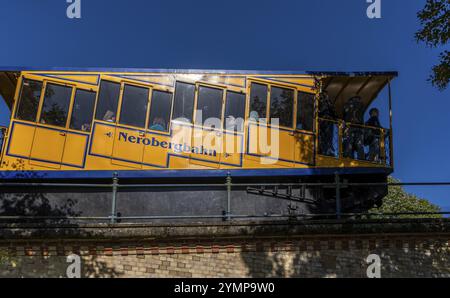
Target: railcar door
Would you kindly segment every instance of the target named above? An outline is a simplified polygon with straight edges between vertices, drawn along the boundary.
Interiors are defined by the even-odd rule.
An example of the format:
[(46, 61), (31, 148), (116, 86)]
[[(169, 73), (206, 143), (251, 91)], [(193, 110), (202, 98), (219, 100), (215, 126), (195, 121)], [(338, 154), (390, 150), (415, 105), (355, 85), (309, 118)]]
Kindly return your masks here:
[(274, 84), (270, 82), (261, 82), (252, 82), (250, 88), (250, 108), (248, 134), (248, 156), (253, 157), (260, 158), (260, 162), (267, 165), (294, 166), (294, 150), (293, 150), (295, 138), (294, 125), (294, 113), (295, 89), (289, 86)]
[(66, 127), (71, 100), (75, 89), (71, 86), (54, 83), (46, 82), (44, 88), (44, 92), (37, 124), (34, 135), (30, 158), (30, 164), (54, 168), (60, 168), (64, 152), (67, 132)]
[(152, 91), (149, 115), (146, 134), (145, 146), (143, 156), (143, 165), (152, 166), (162, 168), (167, 168), (169, 165), (170, 157), (169, 152), (180, 151), (180, 145), (175, 146), (171, 143), (170, 128), (171, 130), (170, 123), (172, 107), (172, 101), (173, 97), (172, 92), (153, 89)]
[(231, 91), (227, 90), (226, 95), (225, 111), (224, 116), (224, 121), (223, 125), (224, 129), (223, 139), (223, 151), (220, 162), (222, 166), (235, 166), (239, 167), (242, 166), (242, 155), (244, 151), (244, 124), (246, 105), (246, 95), (243, 93)]
[(222, 124), (223, 112), (223, 108), (225, 97), (225, 89), (220, 87), (201, 84), (197, 86), (196, 107), (194, 113), (194, 124), (192, 136), (190, 162), (191, 164), (211, 167), (216, 168), (220, 168), (220, 159), (222, 154), (223, 134)]
[(271, 149), (270, 158), (277, 160), (279, 164), (290, 166), (294, 166), (294, 156), (293, 145), (295, 141), (294, 122), (294, 111), (295, 89), (283, 86), (275, 85), (271, 85), (269, 90), (270, 106), (270, 127), (272, 131), (268, 135), (268, 143)]
[(112, 163), (114, 164), (127, 166), (135, 168), (142, 168), (142, 164), (144, 151), (144, 144), (146, 141), (145, 129), (147, 117), (147, 112), (149, 104), (150, 89), (145, 86), (134, 85), (125, 83), (123, 88), (120, 113), (116, 129), (112, 155)]
[(94, 124), (90, 149), (90, 154), (95, 156), (102, 157), (105, 161), (105, 166), (109, 166), (111, 162), (113, 147), (116, 136), (116, 128), (118, 104), (121, 90), (121, 84), (117, 82), (108, 80), (101, 80), (95, 115), (96, 122)]
[(70, 120), (69, 129), (67, 133), (62, 161), (62, 165), (70, 166), (78, 168), (83, 168), (85, 165), (89, 139), (89, 134), (92, 128), (92, 122), (96, 97), (96, 88), (87, 87), (77, 87), (70, 112)]
[(258, 82), (252, 82), (249, 84), (250, 102), (247, 141), (247, 152), (248, 158), (257, 161), (259, 161), (261, 157), (266, 157), (269, 153), (267, 142), (268, 104), (269, 87), (267, 84)]

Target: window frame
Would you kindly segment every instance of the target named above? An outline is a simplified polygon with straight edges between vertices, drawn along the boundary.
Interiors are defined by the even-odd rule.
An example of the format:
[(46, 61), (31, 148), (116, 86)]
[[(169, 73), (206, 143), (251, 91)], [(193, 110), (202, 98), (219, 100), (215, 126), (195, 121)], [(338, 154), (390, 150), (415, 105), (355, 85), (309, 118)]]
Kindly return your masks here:
[[(272, 126), (293, 130), (295, 130), (296, 125), (295, 120), (296, 116), (297, 100), (297, 89), (292, 87), (286, 86), (279, 84), (269, 84), (268, 95), (268, 123)], [(273, 87), (281, 89), (285, 89), (290, 90), (292, 91), (294, 96), (293, 97), (292, 107), (293, 109), (291, 122), (292, 120), (292, 125), (290, 126), (278, 125), (273, 125), (271, 121), (271, 117), (272, 89)]]
[[(22, 75), (17, 85), (18, 86), (15, 95), (14, 99), (15, 98), (13, 110), (11, 112), (11, 119), (22, 121), (30, 123), (37, 123), (38, 120), (39, 110), (41, 102), (45, 89), (45, 80), (40, 79), (36, 77), (24, 75)], [(19, 119), (17, 116), (18, 111), (23, 88), (23, 84), (25, 80), (39, 82), (42, 84), (41, 91), (39, 97), (38, 104), (34, 121)]]
[[(245, 133), (246, 127), (246, 123), (247, 107), (248, 109), (250, 105), (251, 104), (247, 105), (247, 95), (245, 92), (232, 90), (227, 89), (225, 95), (225, 101), (223, 105), (223, 113), (222, 126), (222, 130), (227, 132), (240, 134)], [(228, 94), (229, 92), (232, 93), (238, 94), (243, 96), (244, 105), (243, 124), (242, 130), (236, 131), (234, 131), (226, 129), (225, 124), (225, 116), (227, 104)]]
[[(76, 84), (68, 83), (64, 83), (53, 80), (44, 79), (43, 82), (44, 82), (43, 89), (41, 95), (40, 100), (37, 117), (35, 123), (38, 125), (46, 126), (62, 130), (68, 130), (69, 125), (71, 116), (73, 102), (76, 88)], [(51, 124), (40, 123), (43, 108), (45, 99), (45, 93), (48, 84), (58, 85), (61, 86), (68, 87), (72, 88), (71, 95), (69, 102), (69, 107), (65, 123), (65, 126), (58, 126)]]
[[(247, 92), (248, 96), (248, 111), (247, 120), (251, 122), (260, 124), (269, 125), (269, 117), (268, 119), (269, 113), (269, 109), (270, 97), (269, 99), (270, 94), (269, 90), (270, 88), (270, 84), (266, 81), (261, 80), (257, 80), (251, 79), (253, 80), (249, 80), (247, 84), (248, 88)], [(251, 87), (252, 83), (262, 85), (266, 85), (267, 89), (266, 106), (266, 117), (264, 118), (258, 118), (261, 119), (266, 119), (266, 121), (265, 122), (252, 120), (250, 117), (251, 109), (251, 95), (252, 95), (251, 91)]]
[[(107, 123), (117, 125), (118, 121), (119, 110), (120, 106), (119, 107), (121, 97), (122, 87), (122, 81), (114, 78), (110, 78), (109, 77), (105, 78), (100, 78), (98, 85), (96, 89), (97, 94), (95, 103), (93, 119), (93, 124), (95, 120), (103, 123)], [(114, 122), (105, 121), (105, 120), (96, 118), (98, 105), (99, 103), (99, 99), (101, 91), (101, 85), (102, 81), (106, 81), (111, 83), (115, 83), (119, 85), (119, 97), (117, 105), (116, 117), (116, 121)]]
[[(99, 94), (99, 90), (94, 88), (88, 88), (81, 86), (76, 86), (74, 92), (69, 111), (68, 127), (67, 129), (68, 131), (72, 131), (77, 133), (81, 133), (88, 134), (92, 133), (94, 124), (96, 111), (97, 101)], [(78, 90), (86, 91), (95, 93), (93, 111), (92, 110), (91, 121), (91, 127), (89, 131), (84, 131), (70, 128), (70, 126), (72, 119), (73, 113), (73, 109), (76, 97), (76, 94)]]
[[(172, 125), (172, 123), (190, 126), (194, 126), (195, 118), (196, 96), (197, 98), (197, 82), (194, 82), (186, 80), (175, 80), (173, 89), (172, 108), (170, 121)], [(180, 121), (176, 121), (178, 120), (174, 119), (173, 118), (175, 107), (175, 98), (177, 89), (176, 87), (177, 83), (180, 83), (194, 86), (194, 95), (193, 108), (191, 120), (190, 122)]]
[[(118, 126), (130, 128), (135, 129), (142, 131), (145, 131), (148, 124), (151, 98), (153, 87), (153, 85), (149, 84), (142, 83), (129, 80), (121, 80), (120, 83), (120, 89), (118, 105), (117, 110), (117, 115), (115, 125)], [(139, 127), (137, 126), (124, 124), (120, 123), (121, 117), (122, 117), (122, 113), (123, 97), (125, 89), (125, 85), (129, 85), (131, 86), (143, 88), (147, 88), (149, 91), (148, 97), (147, 98), (147, 102), (145, 114), (145, 118), (144, 127)]]
[[(201, 128), (204, 129), (204, 128), (213, 131), (223, 131), (224, 113), (225, 102), (226, 100), (227, 86), (220, 84), (214, 84), (207, 82), (199, 81), (195, 83), (195, 92), (194, 103), (193, 118), (192, 123), (193, 127)], [(205, 87), (209, 88), (222, 90), (221, 116), (220, 121), (220, 126), (216, 128), (205, 127), (202, 122), (202, 125), (196, 124), (196, 120), (197, 112), (199, 91), (200, 87)]]
[[(253, 78), (248, 80), (247, 84), (248, 86), (248, 114), (247, 119), (252, 122), (267, 125), (268, 127), (272, 127), (284, 129), (293, 131), (296, 130), (296, 121), (297, 113), (296, 115), (297, 107), (297, 93), (300, 89), (296, 86), (292, 84), (275, 82), (269, 80), (259, 79), (255, 79)], [(274, 87), (292, 90), (294, 92), (293, 105), (293, 126), (289, 127), (281, 125), (273, 125), (271, 122), (271, 97), (272, 87)], [(250, 101), (251, 101), (251, 83), (261, 84), (262, 85), (266, 85), (268, 89), (267, 93), (266, 118), (267, 119), (266, 123), (259, 122), (255, 122), (250, 119), (251, 105)]]
[[(294, 124), (295, 130), (302, 133), (309, 134), (315, 134), (316, 132), (318, 123), (317, 122), (317, 97), (313, 90), (309, 89), (307, 90), (304, 88), (297, 88), (296, 93), (296, 102)], [(313, 95), (313, 101), (312, 122), (312, 130), (298, 129), (297, 128), (297, 122), (298, 118), (297, 116), (299, 104), (298, 98), (299, 92), (306, 93)]]
[[(169, 135), (171, 133), (172, 125), (172, 118), (174, 107), (174, 103), (175, 89), (171, 90), (170, 88), (160, 88), (156, 86), (153, 86), (150, 93), (150, 100), (147, 112), (147, 117), (145, 131), (151, 133), (165, 134)], [(162, 92), (171, 93), (171, 105), (168, 122), (167, 125), (167, 130), (163, 131), (153, 130), (148, 127), (150, 119), (150, 115), (153, 102), (153, 91), (157, 91)]]

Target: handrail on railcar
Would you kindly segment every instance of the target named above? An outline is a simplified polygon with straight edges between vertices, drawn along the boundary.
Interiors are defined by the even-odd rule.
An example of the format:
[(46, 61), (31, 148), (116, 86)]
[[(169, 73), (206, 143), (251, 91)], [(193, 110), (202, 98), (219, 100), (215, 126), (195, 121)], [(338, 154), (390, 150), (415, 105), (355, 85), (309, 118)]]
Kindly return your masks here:
[[(370, 126), (362, 124), (358, 124), (347, 122), (341, 119), (319, 118), (319, 127), (323, 124), (330, 123), (335, 127), (330, 130), (330, 126), (328, 126), (328, 133), (327, 128), (319, 129), (319, 150), (318, 154), (328, 156), (332, 156), (339, 159), (348, 158), (365, 161), (378, 164), (383, 164), (391, 168), (390, 156), (392, 156), (391, 147), (385, 144), (389, 144), (391, 130), (386, 128)], [(351, 132), (350, 131), (353, 127), (363, 131), (359, 131), (363, 144), (360, 145), (366, 150), (370, 150), (372, 145), (378, 145), (375, 149), (378, 157), (374, 158), (369, 155), (370, 151), (365, 153), (363, 158), (360, 158), (353, 156), (346, 155), (345, 149), (343, 147), (350, 137)], [(368, 137), (368, 135), (372, 135), (378, 143), (376, 144), (364, 144), (364, 139)], [(320, 146), (321, 142), (328, 142), (328, 144), (331, 148), (326, 152), (321, 152), (322, 147)], [(326, 138), (331, 138), (328, 140), (323, 140), (324, 136)]]
[[(121, 221), (134, 220), (184, 219), (221, 219), (224, 221), (230, 221), (234, 219), (285, 219), (296, 220), (321, 218), (322, 219), (330, 219), (361, 218), (374, 219), (395, 218), (399, 216), (416, 216), (420, 215), (425, 216), (450, 215), (450, 211), (424, 212), (396, 212), (390, 213), (368, 212), (352, 213), (342, 212), (340, 190), (349, 186), (358, 186), (362, 187), (373, 186), (450, 186), (450, 182), (374, 182), (354, 182), (350, 183), (343, 180), (337, 173), (335, 176), (335, 182), (313, 183), (232, 183), (231, 177), (227, 177), (225, 183), (213, 184), (218, 187), (224, 187), (227, 191), (227, 210), (222, 212), (222, 214), (204, 215), (181, 215), (141, 216), (120, 216), (116, 208), (118, 198), (117, 194), (120, 188), (136, 187), (153, 188), (169, 188), (182, 185), (187, 188), (210, 187), (210, 184), (119, 184), (119, 179), (114, 177), (112, 183), (83, 184), (77, 183), (25, 183), (21, 182), (9, 183), (0, 183), (0, 188), (16, 186), (34, 188), (38, 186), (47, 187), (72, 187), (76, 186), (81, 187), (107, 188), (112, 190), (112, 206), (111, 215), (107, 216), (46, 216), (0, 215), (0, 221), (5, 220), (9, 222), (21, 220), (57, 220), (100, 221), (108, 221), (112, 224), (120, 223)], [(267, 214), (261, 215), (233, 214), (230, 202), (231, 198), (231, 191), (232, 187), (242, 187), (259, 186), (264, 187), (271, 186), (275, 187), (284, 186), (321, 186), (334, 187), (336, 191), (336, 213), (309, 214)]]

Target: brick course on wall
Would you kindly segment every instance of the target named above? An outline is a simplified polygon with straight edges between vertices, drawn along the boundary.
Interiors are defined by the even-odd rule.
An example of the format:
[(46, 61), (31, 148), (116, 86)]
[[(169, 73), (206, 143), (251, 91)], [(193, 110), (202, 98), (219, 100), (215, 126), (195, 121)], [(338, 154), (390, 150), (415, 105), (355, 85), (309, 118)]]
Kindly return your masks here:
[(412, 231), (401, 233), (381, 233), (379, 225), (374, 233), (355, 234), (350, 231), (337, 235), (310, 234), (306, 235), (270, 235), (270, 229), (264, 237), (258, 233), (232, 238), (222, 238), (212, 234), (209, 238), (202, 237), (192, 238), (171, 236), (170, 239), (157, 239), (145, 240), (138, 234), (132, 239), (67, 239), (63, 237), (48, 239), (31, 239), (17, 238), (2, 242), (0, 255), (4, 256), (0, 266), (0, 277), (65, 277), (68, 264), (66, 257), (72, 253), (82, 256), (82, 277), (284, 277), (366, 277), (367, 264), (365, 259), (371, 254), (378, 254), (381, 259), (381, 277), (450, 277), (450, 235), (446, 232), (433, 230), (428, 233), (416, 233)]

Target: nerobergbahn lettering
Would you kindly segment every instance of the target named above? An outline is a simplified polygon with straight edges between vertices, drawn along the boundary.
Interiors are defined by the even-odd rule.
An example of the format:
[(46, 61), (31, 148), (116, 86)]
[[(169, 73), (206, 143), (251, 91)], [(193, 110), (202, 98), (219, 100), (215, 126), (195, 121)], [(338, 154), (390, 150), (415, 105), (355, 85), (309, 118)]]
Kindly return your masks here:
[(217, 156), (217, 151), (208, 149), (202, 146), (200, 147), (192, 147), (186, 143), (182, 144), (178, 144), (170, 142), (162, 141), (158, 140), (156, 137), (148, 138), (144, 138), (132, 136), (129, 136), (128, 133), (120, 132), (119, 135), (119, 141), (127, 142), (135, 144), (143, 144), (146, 146), (160, 147), (164, 149), (172, 150), (176, 153), (181, 153), (183, 152), (199, 154), (214, 156)]

